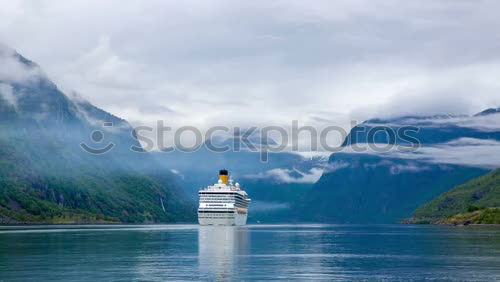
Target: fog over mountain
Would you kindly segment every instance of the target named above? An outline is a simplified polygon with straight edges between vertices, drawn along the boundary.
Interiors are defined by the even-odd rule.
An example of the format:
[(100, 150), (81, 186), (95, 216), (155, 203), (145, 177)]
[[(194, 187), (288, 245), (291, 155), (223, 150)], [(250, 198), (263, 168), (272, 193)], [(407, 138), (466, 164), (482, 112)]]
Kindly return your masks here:
[(67, 93), (74, 90), (95, 105), (128, 120), (134, 125), (151, 124), (160, 119), (174, 126), (193, 125), (203, 128), (215, 125), (259, 126), (272, 124), (287, 125), (294, 119), (319, 127), (333, 123), (349, 128), (352, 117), (359, 122), (375, 117), (390, 117), (412, 114), (473, 114), (485, 109), (499, 106), (500, 55), (496, 50), (499, 40), (500, 21), (497, 15), (500, 5), (497, 1), (419, 1), (405, 4), (387, 0), (375, 1), (337, 1), (334, 6), (328, 1), (307, 2), (281, 1), (250, 3), (239, 1), (220, 1), (216, 3), (160, 1), (137, 2), (107, 1), (72, 1), (66, 4), (49, 1), (11, 1), (3, 4), (0, 13), (0, 40), (42, 65), (50, 77)]
[(413, 281), (500, 281), (500, 0), (272, 0), (262, 1), (234, 0), (7, 0), (0, 3), (0, 281), (253, 281), (282, 280)]
[(178, 184), (177, 176), (160, 164), (151, 155), (131, 152), (131, 147), (140, 148), (140, 143), (130, 135), (133, 129), (128, 122), (105, 111), (80, 98), (70, 97), (61, 91), (44, 73), (38, 65), (8, 47), (1, 46), (0, 53), (0, 116), (0, 224), (39, 223), (144, 222), (192, 221), (194, 217), (194, 205)]
[[(64, 221), (77, 222), (107, 221), (152, 222), (187, 220), (194, 210), (193, 201), (199, 188), (216, 181), (214, 172), (221, 168), (231, 168), (232, 177), (243, 180), (255, 203), (250, 221), (280, 222), (285, 218), (293, 221), (346, 222), (373, 222), (390, 223), (410, 215), (413, 210), (426, 201), (469, 179), (479, 176), (500, 165), (497, 157), (500, 152), (500, 114), (498, 108), (489, 108), (473, 115), (409, 115), (391, 118), (373, 118), (356, 125), (342, 143), (341, 152), (270, 152), (265, 162), (261, 157), (266, 146), (277, 146), (277, 140), (257, 132), (248, 137), (259, 150), (253, 151), (244, 145), (236, 151), (234, 136), (226, 134), (212, 136), (204, 145), (229, 146), (230, 150), (222, 153), (203, 147), (195, 152), (166, 152), (133, 153), (131, 147), (142, 148), (134, 137), (137, 133), (127, 121), (96, 107), (77, 94), (68, 95), (61, 92), (36, 63), (27, 59), (9, 47), (3, 46), (0, 50), (0, 60), (13, 71), (4, 67), (0, 77), (0, 107), (2, 131), (1, 135), (3, 164), (1, 168), (3, 187), (0, 202), (4, 222)], [(80, 146), (103, 142), (93, 137), (96, 130), (107, 135), (107, 143), (117, 147), (104, 154), (94, 153)], [(410, 139), (395, 132), (408, 127), (412, 128)], [(342, 206), (343, 213), (331, 212), (331, 204)], [(118, 185), (104, 183), (102, 177), (116, 179)], [(121, 194), (123, 203), (117, 204), (111, 200)], [(138, 208), (134, 202), (141, 200), (144, 206)], [(419, 145), (413, 150), (407, 150), (413, 145)]]
[[(421, 1), (403, 4), (382, 0), (359, 3), (355, 1), (304, 3), (293, 1), (254, 3), (220, 1), (216, 3), (154, 1), (150, 2), (94, 2), (74, 1), (70, 3), (11, 1), (0, 10), (0, 109), (4, 130), (2, 134), (4, 164), (0, 163), (7, 189), (0, 203), (9, 213), (5, 220), (62, 220), (103, 220), (133, 222), (167, 222), (193, 219), (198, 188), (217, 181), (215, 173), (220, 168), (229, 169), (233, 177), (242, 182), (254, 201), (249, 221), (270, 221), (369, 222), (392, 223), (411, 214), (418, 206), (457, 185), (499, 167), (500, 141), (500, 53), (494, 51), (500, 41), (498, 11), (500, 4), (493, 1)], [(319, 131), (333, 125), (345, 128), (345, 135), (327, 136), (330, 146), (340, 145), (342, 151), (314, 150), (309, 146), (313, 139), (307, 134), (298, 135), (300, 152), (292, 152), (291, 139), (281, 152), (270, 152), (268, 161), (262, 161), (262, 148), (282, 144), (280, 136), (257, 133), (249, 139), (262, 146), (255, 152), (245, 149), (235, 153), (233, 135), (219, 132), (211, 140), (218, 146), (230, 145), (229, 152), (217, 153), (203, 148), (193, 153), (159, 151), (163, 139), (168, 147), (172, 142), (172, 130), (159, 139), (158, 120), (171, 127), (194, 126), (203, 133), (218, 125), (243, 129), (280, 125), (289, 133), (294, 121), (300, 126), (310, 125)], [(367, 130), (356, 135), (357, 128), (398, 130), (405, 127), (417, 128), (412, 135), (419, 142), (418, 150), (398, 150), (399, 146), (408, 146), (407, 140), (379, 134), (371, 137)], [(96, 146), (111, 141), (118, 146), (100, 158), (83, 152), (79, 145), (82, 141)], [(139, 125), (153, 126), (151, 131), (140, 131), (152, 141), (136, 140)], [(94, 142), (89, 133), (98, 129), (110, 138)], [(119, 182), (105, 195), (108, 173)], [(130, 151), (130, 146), (142, 147), (149, 153), (137, 154)], [(42, 180), (27, 178), (20, 173), (25, 169)], [(71, 176), (59, 185), (52, 176)], [(48, 218), (37, 213), (43, 207), (50, 212)], [(351, 145), (365, 144), (365, 150), (357, 151)], [(81, 194), (74, 191), (75, 182), (84, 189)], [(342, 213), (331, 209), (332, 205), (342, 207)], [(136, 175), (131, 179), (122, 177), (130, 172)], [(188, 141), (195, 139), (188, 134), (181, 137)], [(392, 147), (382, 152), (375, 147)], [(12, 124), (23, 129), (13, 131)], [(81, 165), (83, 172), (74, 173)]]

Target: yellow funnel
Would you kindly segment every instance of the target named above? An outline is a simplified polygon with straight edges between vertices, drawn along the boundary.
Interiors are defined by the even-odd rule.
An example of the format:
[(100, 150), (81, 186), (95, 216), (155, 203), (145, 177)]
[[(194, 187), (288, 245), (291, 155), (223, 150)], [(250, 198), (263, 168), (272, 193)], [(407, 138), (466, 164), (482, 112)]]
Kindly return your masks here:
[(228, 171), (226, 170), (220, 170), (219, 173), (219, 178), (222, 182), (224, 184), (228, 184)]

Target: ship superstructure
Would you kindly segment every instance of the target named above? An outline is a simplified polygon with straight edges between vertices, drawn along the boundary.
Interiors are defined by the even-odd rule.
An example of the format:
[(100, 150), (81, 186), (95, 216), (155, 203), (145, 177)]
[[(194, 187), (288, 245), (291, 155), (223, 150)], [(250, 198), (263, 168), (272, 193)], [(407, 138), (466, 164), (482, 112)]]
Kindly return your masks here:
[(228, 171), (226, 170), (220, 170), (218, 183), (208, 187), (199, 191), (199, 197), (198, 220), (200, 225), (245, 225), (247, 220), (248, 211), (248, 207), (250, 200), (246, 192), (241, 189), (239, 183), (234, 184), (229, 178)]

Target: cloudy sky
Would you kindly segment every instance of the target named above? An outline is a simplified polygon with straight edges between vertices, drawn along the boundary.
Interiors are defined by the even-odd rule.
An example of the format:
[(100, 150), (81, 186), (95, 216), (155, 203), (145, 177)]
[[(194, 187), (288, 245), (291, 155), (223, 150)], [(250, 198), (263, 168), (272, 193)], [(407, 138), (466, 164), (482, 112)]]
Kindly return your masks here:
[(173, 125), (193, 125), (203, 127), (214, 125), (250, 125), (289, 124), (295, 118), (301, 123), (322, 126), (333, 123), (344, 124), (351, 118), (361, 120), (378, 116), (391, 116), (403, 114), (432, 114), (436, 113), (471, 114), (488, 107), (500, 107), (500, 1), (404, 1), (327, 1), (187, 1), (124, 1), (11, 1), (3, 2), (0, 11), (0, 40), (25, 56), (40, 64), (53, 81), (68, 93), (74, 91), (94, 104), (136, 124), (148, 124), (158, 119), (166, 120)]

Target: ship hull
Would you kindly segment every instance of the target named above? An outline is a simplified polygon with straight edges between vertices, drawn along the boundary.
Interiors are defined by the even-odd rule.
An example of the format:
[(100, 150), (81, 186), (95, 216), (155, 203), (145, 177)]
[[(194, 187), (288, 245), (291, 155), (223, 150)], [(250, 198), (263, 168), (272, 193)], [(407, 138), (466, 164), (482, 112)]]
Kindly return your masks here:
[(247, 214), (237, 213), (230, 213), (232, 214), (224, 213), (198, 213), (198, 221), (200, 225), (211, 225), (234, 226), (241, 226), (246, 224), (247, 220)]

